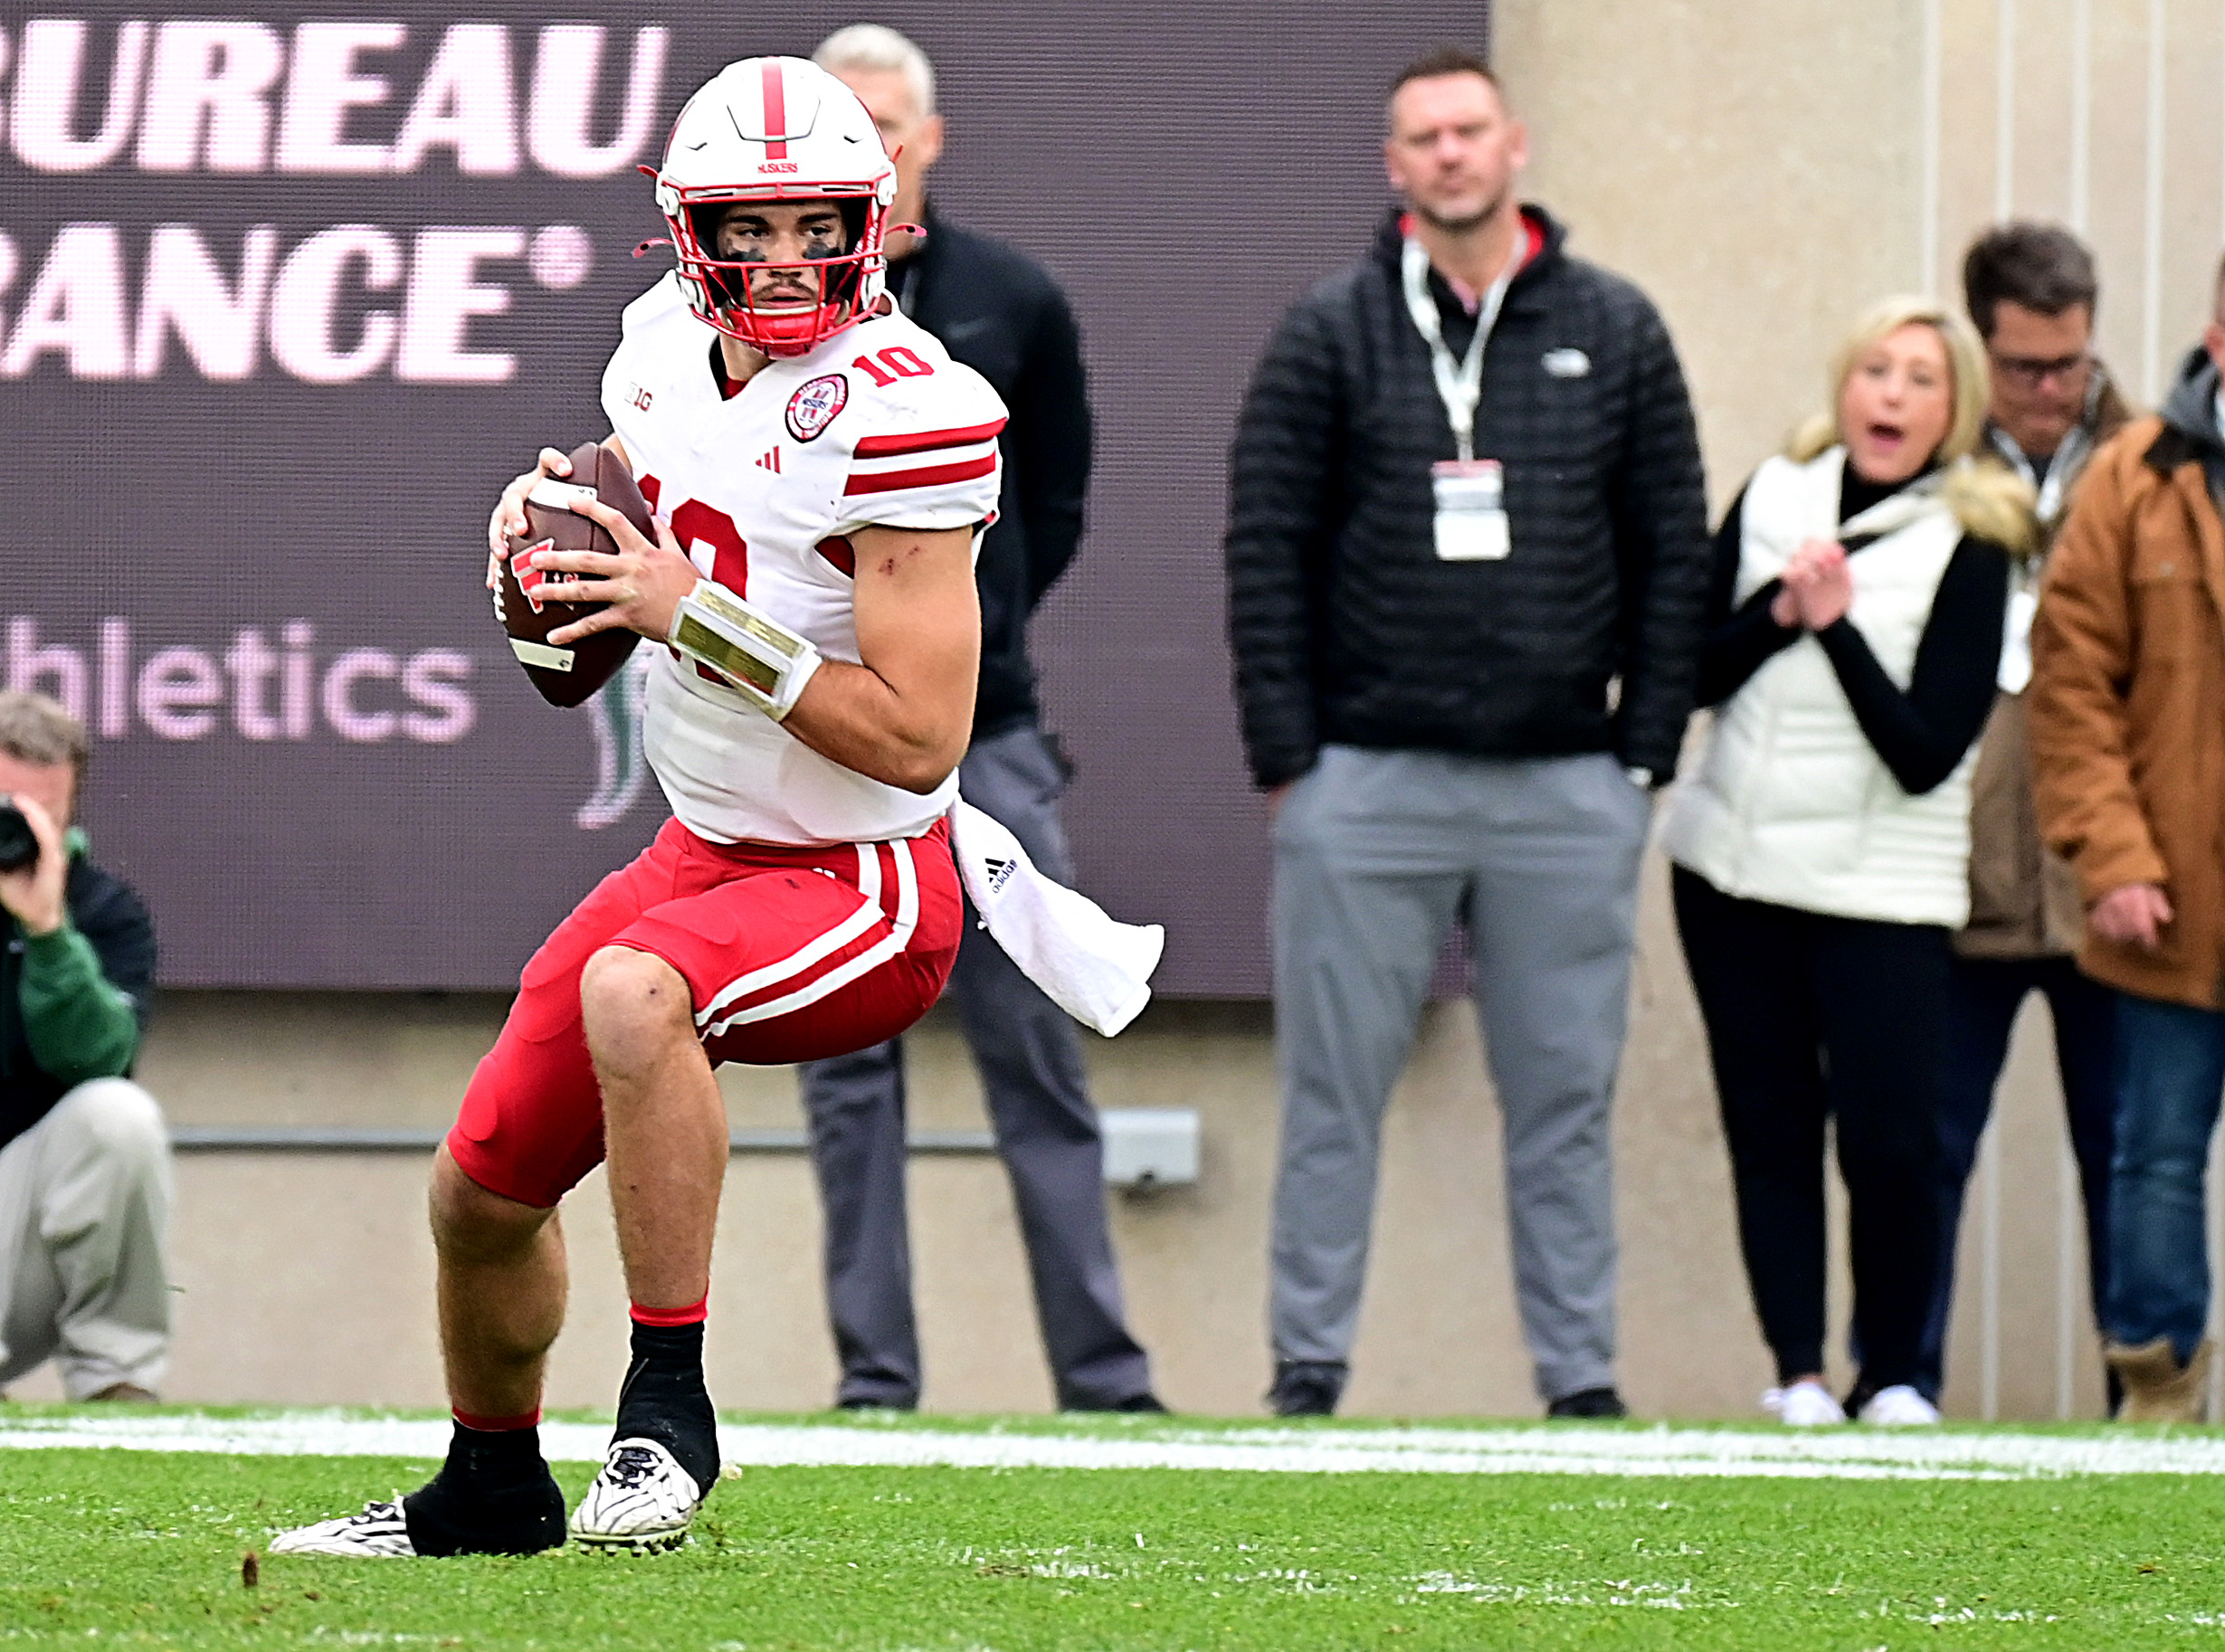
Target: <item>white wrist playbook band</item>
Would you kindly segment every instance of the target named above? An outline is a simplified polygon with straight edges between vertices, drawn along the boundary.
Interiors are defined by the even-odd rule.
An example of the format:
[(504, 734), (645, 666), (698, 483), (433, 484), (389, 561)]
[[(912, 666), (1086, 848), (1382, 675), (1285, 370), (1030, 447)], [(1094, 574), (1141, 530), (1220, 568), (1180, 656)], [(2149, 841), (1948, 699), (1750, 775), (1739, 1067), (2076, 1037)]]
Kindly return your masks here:
[(775, 721), (784, 721), (822, 662), (822, 654), (811, 641), (723, 587), (703, 580), (679, 603), (670, 641), (680, 652), (718, 672), (727, 683)]

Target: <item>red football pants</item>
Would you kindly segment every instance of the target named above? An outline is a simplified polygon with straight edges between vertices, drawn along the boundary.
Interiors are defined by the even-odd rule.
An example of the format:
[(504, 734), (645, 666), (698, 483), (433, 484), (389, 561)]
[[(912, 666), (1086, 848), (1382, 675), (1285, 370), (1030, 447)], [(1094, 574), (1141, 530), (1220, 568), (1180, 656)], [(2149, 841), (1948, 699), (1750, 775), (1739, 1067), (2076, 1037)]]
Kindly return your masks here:
[(589, 958), (604, 946), (621, 945), (660, 956), (688, 981), (698, 1033), (712, 1063), (787, 1064), (849, 1053), (895, 1037), (919, 1019), (941, 992), (955, 959), (963, 925), (963, 899), (943, 821), (918, 839), (819, 848), (714, 844), (671, 820), (637, 860), (605, 878), (531, 958), (498, 1042), (479, 1066), (446, 1144), (463, 1173), (488, 1190), (537, 1208), (552, 1206), (604, 1156), (602, 1104), (584, 1032), (580, 978)]

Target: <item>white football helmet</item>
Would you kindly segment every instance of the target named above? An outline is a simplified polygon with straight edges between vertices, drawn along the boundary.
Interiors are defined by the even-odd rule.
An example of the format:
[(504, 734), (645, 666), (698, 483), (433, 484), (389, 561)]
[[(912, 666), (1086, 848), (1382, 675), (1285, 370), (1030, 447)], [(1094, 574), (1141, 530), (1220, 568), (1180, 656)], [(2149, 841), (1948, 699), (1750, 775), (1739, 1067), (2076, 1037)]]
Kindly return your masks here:
[[(897, 172), (870, 116), (844, 82), (807, 60), (767, 55), (731, 63), (690, 97), (674, 124), (661, 168), (654, 173), (657, 205), (670, 226), (680, 279), (694, 311), (713, 327), (773, 357), (801, 356), (871, 310), (884, 292), (886, 221), (897, 190)], [(838, 205), (850, 236), (846, 252), (789, 266), (718, 258), (716, 223), (727, 204), (738, 201), (823, 201)], [(752, 303), (747, 271), (785, 267), (818, 274), (819, 303), (765, 308)]]

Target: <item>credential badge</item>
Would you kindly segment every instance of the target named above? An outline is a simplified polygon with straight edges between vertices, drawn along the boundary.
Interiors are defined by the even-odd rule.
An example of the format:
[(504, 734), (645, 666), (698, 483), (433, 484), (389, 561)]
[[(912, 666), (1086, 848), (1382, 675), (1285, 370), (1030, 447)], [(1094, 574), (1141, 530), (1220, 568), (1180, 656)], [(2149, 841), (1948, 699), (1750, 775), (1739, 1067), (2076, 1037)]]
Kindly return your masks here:
[(846, 375), (836, 374), (815, 378), (803, 385), (789, 400), (785, 414), (787, 428), (797, 441), (808, 442), (824, 432), (846, 404), (849, 392)]

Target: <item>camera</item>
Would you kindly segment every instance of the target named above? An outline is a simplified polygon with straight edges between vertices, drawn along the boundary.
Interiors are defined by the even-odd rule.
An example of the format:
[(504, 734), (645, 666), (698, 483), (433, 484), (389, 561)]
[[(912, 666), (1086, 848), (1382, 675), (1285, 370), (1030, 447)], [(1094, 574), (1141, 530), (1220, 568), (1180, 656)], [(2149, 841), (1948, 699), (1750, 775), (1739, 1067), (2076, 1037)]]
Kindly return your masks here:
[(0, 793), (0, 873), (19, 871), (34, 864), (40, 859), (41, 850), (39, 841), (27, 819), (12, 797)]

